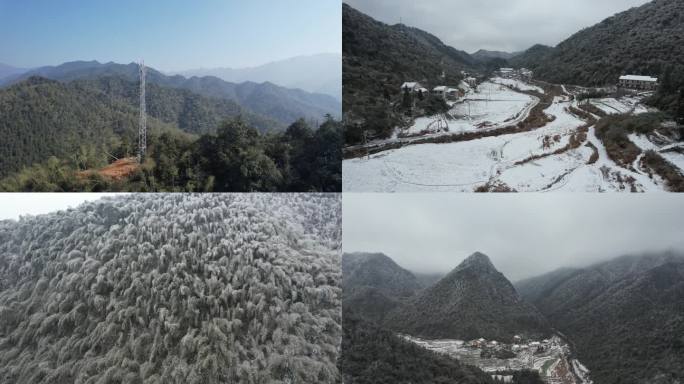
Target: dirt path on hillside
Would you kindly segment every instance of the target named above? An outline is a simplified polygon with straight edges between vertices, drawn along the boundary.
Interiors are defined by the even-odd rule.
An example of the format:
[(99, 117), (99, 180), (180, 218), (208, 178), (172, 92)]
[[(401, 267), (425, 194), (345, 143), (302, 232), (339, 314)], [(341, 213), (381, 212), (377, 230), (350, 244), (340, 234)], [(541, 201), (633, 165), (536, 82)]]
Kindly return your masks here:
[(96, 170), (87, 170), (78, 173), (79, 177), (87, 178), (92, 175), (97, 174), (103, 177), (114, 180), (121, 180), (128, 177), (139, 169), (140, 165), (137, 161), (137, 157), (130, 157), (117, 160), (103, 168)]

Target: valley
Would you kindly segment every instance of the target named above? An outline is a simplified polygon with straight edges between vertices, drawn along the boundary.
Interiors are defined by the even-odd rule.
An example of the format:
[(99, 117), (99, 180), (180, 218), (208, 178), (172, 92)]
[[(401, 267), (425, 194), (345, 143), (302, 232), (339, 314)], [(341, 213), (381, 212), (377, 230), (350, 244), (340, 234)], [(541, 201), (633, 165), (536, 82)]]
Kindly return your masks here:
[[(635, 116), (658, 112), (642, 103), (649, 93), (578, 100), (589, 88), (561, 86), (534, 81), (493, 77), (466, 93), (462, 100), (452, 103), (448, 112), (437, 116), (417, 118), (414, 124), (405, 129), (397, 128), (391, 138), (372, 141), (365, 145), (347, 147), (343, 168), (344, 179), (343, 190), (359, 192), (462, 192), (485, 191), (552, 192), (636, 192), (665, 191), (669, 189), (667, 182), (639, 159), (627, 165), (617, 163), (606, 150), (606, 144), (596, 136), (596, 122), (604, 116), (615, 115)], [(643, 151), (654, 150), (674, 166), (680, 173), (684, 173), (684, 147), (676, 132), (664, 133), (668, 130), (664, 122), (663, 128), (644, 135), (633, 133), (630, 137)], [(441, 127), (439, 131), (431, 131), (428, 127)]]
[[(461, 27), (435, 21), (429, 31), (401, 24), (387, 24), (345, 4), (343, 8), (343, 63), (345, 140), (342, 189), (346, 192), (661, 192), (684, 192), (684, 66), (681, 61), (684, 16), (684, 3), (654, 0), (625, 10), (567, 36), (554, 47), (535, 43), (529, 49), (506, 52), (481, 49), (468, 53), (441, 40), (465, 33)], [(462, 44), (472, 44), (478, 34), (459, 40)], [(377, 17), (380, 12), (357, 4)], [(511, 44), (505, 37), (491, 43)]]
[[(462, 261), (457, 267), (433, 284), (424, 285), (410, 272), (402, 268), (386, 255), (374, 253), (344, 254), (342, 260), (343, 314), (352, 325), (353, 344), (343, 348), (343, 365), (355, 366), (347, 375), (360, 379), (371, 373), (366, 369), (371, 362), (382, 361), (387, 371), (376, 376), (385, 378), (392, 377), (390, 366), (402, 360), (415, 364), (442, 366), (445, 358), (461, 367), (444, 377), (459, 377), (468, 366), (486, 375), (491, 381), (462, 381), (466, 383), (529, 383), (565, 384), (619, 383), (638, 378), (657, 383), (675, 383), (680, 374), (683, 339), (679, 335), (682, 329), (680, 300), (684, 287), (684, 256), (680, 253), (670, 252), (620, 257), (582, 268), (564, 268), (512, 284), (494, 266), (488, 256), (477, 252)], [(401, 370), (402, 374), (393, 378), (399, 382), (412, 378), (417, 382), (439, 382), (420, 377), (417, 372)], [(416, 347), (423, 351), (418, 358)]]
[(428, 350), (445, 355), (458, 360), (465, 364), (475, 366), (490, 374), (493, 378), (500, 379), (504, 382), (511, 382), (513, 371), (530, 370), (538, 371), (543, 381), (549, 384), (590, 384), (594, 383), (588, 378), (588, 371), (584, 365), (573, 357), (570, 347), (560, 336), (555, 335), (549, 339), (539, 340), (523, 340), (519, 338), (516, 344), (508, 344), (492, 340), (479, 339), (470, 341), (454, 340), (426, 340), (405, 335), (401, 335), (404, 339)]

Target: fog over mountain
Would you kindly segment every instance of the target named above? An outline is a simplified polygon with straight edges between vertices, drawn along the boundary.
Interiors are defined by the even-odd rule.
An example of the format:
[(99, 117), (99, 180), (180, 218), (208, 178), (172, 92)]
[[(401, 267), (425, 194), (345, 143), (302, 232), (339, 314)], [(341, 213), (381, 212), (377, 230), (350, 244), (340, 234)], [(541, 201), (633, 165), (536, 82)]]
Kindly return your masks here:
[(489, 255), (499, 271), (512, 281), (543, 274), (561, 267), (582, 267), (623, 255), (673, 250), (684, 251), (684, 240), (681, 235), (684, 231), (681, 215), (684, 209), (684, 200), (673, 195), (590, 195), (581, 194), (554, 196), (533, 194), (512, 196), (504, 195), (487, 196), (430, 194), (368, 195), (345, 194), (344, 199), (343, 246), (345, 252), (384, 252), (405, 269), (420, 273), (447, 273), (474, 252), (479, 251)]

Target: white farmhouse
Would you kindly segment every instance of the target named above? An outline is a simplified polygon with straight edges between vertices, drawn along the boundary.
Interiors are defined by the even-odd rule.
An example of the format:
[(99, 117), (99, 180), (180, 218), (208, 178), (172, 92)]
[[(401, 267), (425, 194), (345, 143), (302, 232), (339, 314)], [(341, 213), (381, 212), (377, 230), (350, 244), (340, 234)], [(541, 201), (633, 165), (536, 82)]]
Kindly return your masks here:
[(648, 76), (628, 75), (624, 75), (619, 78), (619, 83), (620, 87), (639, 90), (655, 90), (658, 85), (658, 78)]
[(471, 88), (475, 88), (477, 85), (477, 79), (474, 77), (468, 77), (464, 80)]
[(433, 89), (433, 94), (437, 96), (444, 97), (446, 96), (446, 94), (448, 87), (446, 86), (438, 86)]

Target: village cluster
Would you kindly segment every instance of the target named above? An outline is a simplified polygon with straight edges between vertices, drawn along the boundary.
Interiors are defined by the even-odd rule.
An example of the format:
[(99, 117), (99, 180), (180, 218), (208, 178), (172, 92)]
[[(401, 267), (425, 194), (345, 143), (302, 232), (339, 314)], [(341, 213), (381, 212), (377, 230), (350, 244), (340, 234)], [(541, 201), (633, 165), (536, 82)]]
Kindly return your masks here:
[(514, 336), (512, 343), (508, 343), (481, 338), (469, 341), (453, 340), (427, 340), (405, 335), (401, 335), (404, 339), (426, 349), (457, 359), (463, 363), (473, 365), (491, 374), (493, 378), (503, 382), (512, 382), (512, 372), (523, 370), (533, 370), (539, 372), (544, 381), (548, 383), (577, 384), (592, 384), (585, 374), (586, 369), (580, 362), (571, 357), (570, 348), (559, 336), (555, 335), (550, 338), (539, 341), (528, 339), (518, 335)]
[[(463, 80), (457, 85), (451, 86), (441, 84), (434, 87), (431, 91), (424, 85), (417, 81), (410, 81), (404, 82), (401, 86), (402, 93), (408, 93), (424, 97), (430, 94), (443, 98), (448, 101), (456, 101), (464, 97), (467, 92), (472, 89), (476, 89), (480, 82), (476, 76), (467, 72), (462, 71)], [(625, 89), (640, 91), (654, 91), (658, 86), (658, 79), (650, 76), (632, 75), (624, 75), (619, 77), (618, 87)], [(526, 68), (515, 69), (515, 68), (502, 67), (493, 74), (496, 77), (513, 80), (517, 80), (528, 82), (533, 79), (534, 72)]]
[(495, 340), (487, 340), (483, 338), (471, 341), (467, 344), (472, 348), (487, 349), (498, 351), (510, 350), (512, 352), (518, 352), (522, 350), (529, 350), (535, 352), (542, 352), (553, 346), (560, 346), (561, 342), (559, 338), (555, 337), (552, 339), (545, 339), (540, 342), (538, 341), (524, 340), (520, 335), (514, 335), (513, 340), (514, 344), (508, 345), (510, 344), (501, 343)]
[(510, 352), (514, 354), (519, 352), (526, 351), (533, 353), (542, 353), (556, 347), (562, 348), (565, 344), (559, 337), (555, 336), (550, 339), (545, 339), (541, 341), (537, 341), (525, 339), (521, 336), (517, 335), (513, 337), (513, 344), (480, 338), (472, 341), (450, 340), (425, 340), (408, 336), (402, 336), (407, 340), (434, 351), (450, 355), (466, 349), (481, 351), (481, 356), (506, 356), (500, 352)]
[(402, 84), (401, 89), (402, 93), (408, 93), (422, 97), (424, 97), (430, 94), (449, 100), (454, 101), (465, 96), (468, 91), (477, 87), (478, 83), (478, 79), (470, 75), (468, 72), (462, 71), (463, 80), (457, 86), (439, 85), (435, 86), (430, 92), (424, 85), (416, 81), (406, 82)]

